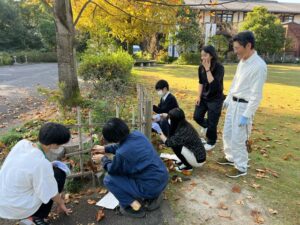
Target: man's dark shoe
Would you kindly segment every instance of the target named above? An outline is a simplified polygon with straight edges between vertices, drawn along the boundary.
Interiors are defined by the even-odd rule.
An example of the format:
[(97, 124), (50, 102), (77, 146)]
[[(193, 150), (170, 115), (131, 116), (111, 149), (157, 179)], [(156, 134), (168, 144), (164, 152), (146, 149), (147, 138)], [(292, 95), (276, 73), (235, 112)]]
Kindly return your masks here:
[(163, 193), (161, 193), (157, 198), (149, 200), (145, 200), (145, 202), (144, 206), (147, 211), (153, 211), (159, 208), (162, 203), (163, 199)]
[(243, 172), (238, 170), (239, 169), (234, 168), (225, 174), (227, 177), (234, 178), (238, 178), (238, 177), (247, 175), (247, 172)]
[(141, 218), (145, 217), (146, 213), (145, 212), (142, 208), (137, 211), (133, 210), (131, 206), (125, 208), (121, 207), (120, 208), (120, 213), (125, 216), (136, 218)]
[(224, 157), (219, 159), (216, 161), (219, 165), (227, 165), (234, 166), (234, 162), (232, 162), (228, 160)]

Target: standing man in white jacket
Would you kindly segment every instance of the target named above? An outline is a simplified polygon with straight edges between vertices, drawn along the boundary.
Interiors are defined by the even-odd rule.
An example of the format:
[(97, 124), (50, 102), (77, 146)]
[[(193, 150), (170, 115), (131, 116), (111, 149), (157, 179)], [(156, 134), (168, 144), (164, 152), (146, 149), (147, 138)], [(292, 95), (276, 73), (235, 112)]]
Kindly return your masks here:
[(252, 32), (248, 31), (244, 31), (237, 34), (233, 39), (233, 45), (234, 51), (239, 59), (240, 60), (229, 92), (222, 106), (227, 109), (223, 133), (223, 140), (225, 157), (218, 160), (218, 164), (235, 166), (230, 172), (226, 173), (226, 176), (233, 178), (247, 175), (248, 159), (248, 155), (246, 142), (250, 134), (253, 117), (261, 101), (263, 88), (267, 75), (267, 67), (264, 61), (257, 53), (254, 48), (255, 44), (255, 38)]

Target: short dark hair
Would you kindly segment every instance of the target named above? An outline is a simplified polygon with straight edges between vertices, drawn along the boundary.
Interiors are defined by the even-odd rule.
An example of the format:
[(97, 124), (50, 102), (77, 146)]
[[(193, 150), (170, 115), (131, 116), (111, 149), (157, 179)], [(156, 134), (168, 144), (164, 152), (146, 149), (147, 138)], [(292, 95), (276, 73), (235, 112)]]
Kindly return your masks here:
[(118, 118), (113, 118), (109, 120), (108, 120), (104, 126), (103, 125), (102, 133), (105, 140), (106, 141), (112, 143), (116, 143), (124, 141), (127, 137), (129, 135), (130, 131), (126, 123), (122, 120)]
[(41, 128), (39, 132), (38, 139), (41, 144), (46, 145), (54, 144), (61, 145), (66, 143), (70, 140), (71, 136), (70, 131), (68, 128), (61, 124), (50, 122), (45, 124), (41, 127)]
[(233, 37), (233, 42), (237, 42), (244, 47), (249, 43), (251, 43), (251, 48), (252, 50), (255, 46), (255, 38), (253, 32), (249, 31), (244, 31), (239, 33)]
[(155, 88), (157, 90), (162, 90), (163, 88), (167, 88), (168, 91), (169, 89), (169, 85), (167, 81), (165, 80), (160, 80), (156, 83)]

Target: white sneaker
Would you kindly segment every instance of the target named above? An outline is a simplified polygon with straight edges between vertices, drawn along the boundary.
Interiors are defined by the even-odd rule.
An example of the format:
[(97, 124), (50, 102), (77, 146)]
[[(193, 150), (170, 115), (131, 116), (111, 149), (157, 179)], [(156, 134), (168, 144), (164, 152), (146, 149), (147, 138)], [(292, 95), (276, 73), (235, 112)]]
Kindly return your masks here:
[(216, 145), (205, 144), (204, 147), (206, 151), (209, 151), (213, 149), (213, 147), (214, 149)]
[(175, 167), (175, 170), (178, 172), (182, 172), (183, 170), (191, 172), (193, 171), (193, 168), (188, 169), (184, 164), (180, 164), (182, 165)]
[(35, 225), (35, 223), (29, 219), (24, 219), (20, 221), (19, 224), (20, 225)]

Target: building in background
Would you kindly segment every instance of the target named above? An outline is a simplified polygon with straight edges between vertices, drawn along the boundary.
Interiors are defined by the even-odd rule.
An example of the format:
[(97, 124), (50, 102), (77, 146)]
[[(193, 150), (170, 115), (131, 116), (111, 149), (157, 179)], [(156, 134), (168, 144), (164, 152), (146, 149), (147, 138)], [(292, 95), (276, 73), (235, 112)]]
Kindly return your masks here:
[[(238, 29), (244, 20), (248, 12), (252, 11), (255, 6), (263, 6), (267, 8), (269, 12), (274, 14), (279, 17), (286, 30), (286, 35), (291, 41), (289, 49), (286, 49), (286, 53), (291, 54), (296, 57), (300, 57), (300, 3), (284, 3), (275, 1), (259, 0), (236, 1), (228, 3), (228, 0), (218, 0), (216, 5), (208, 5), (192, 6), (193, 9), (198, 11), (199, 24), (203, 28), (205, 36), (205, 44), (212, 35), (221, 34), (229, 38), (238, 32)], [(190, 5), (195, 4), (201, 4), (210, 3), (210, 0), (185, 0), (185, 3)]]

